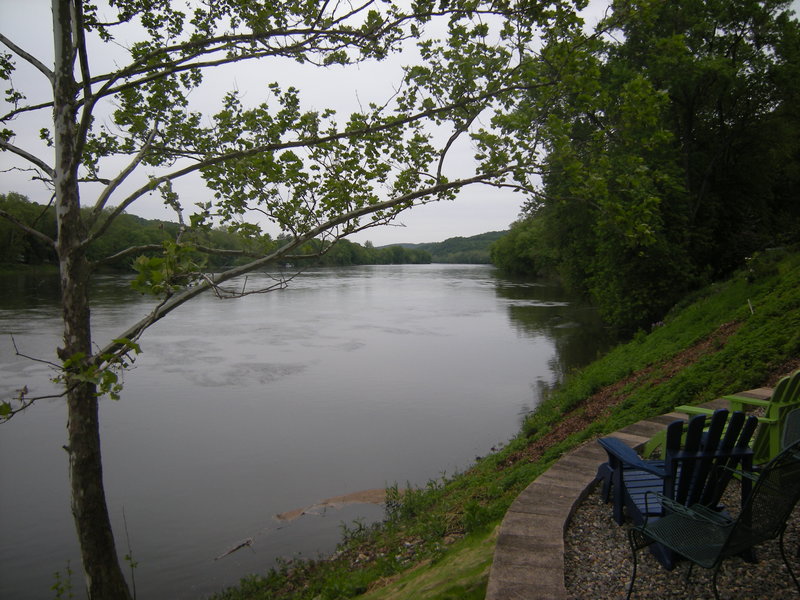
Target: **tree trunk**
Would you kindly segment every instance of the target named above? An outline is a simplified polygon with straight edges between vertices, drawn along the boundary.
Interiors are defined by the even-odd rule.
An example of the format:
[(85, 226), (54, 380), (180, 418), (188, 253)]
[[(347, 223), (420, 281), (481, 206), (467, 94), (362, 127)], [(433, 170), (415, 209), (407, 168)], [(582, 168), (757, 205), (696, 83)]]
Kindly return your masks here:
[(104, 492), (99, 434), (98, 401), (94, 394), (94, 385), (85, 384), (77, 387), (70, 393), (68, 401), (69, 413), (68, 429), (69, 437), (70, 477), (73, 516), (79, 541), (88, 595), (91, 600), (129, 600), (131, 596), (119, 564)]
[(97, 389), (95, 384), (79, 381), (75, 376), (91, 355), (91, 330), (88, 291), (89, 269), (84, 246), (85, 232), (81, 216), (78, 178), (77, 107), (76, 98), (78, 87), (74, 72), (76, 46), (74, 42), (75, 12), (71, 0), (53, 0), (54, 46), (53, 110), (55, 155), (54, 178), (58, 231), (57, 238), (64, 330), (64, 346), (58, 350), (61, 361), (83, 356), (65, 372), (68, 389), (68, 445), (72, 511), (79, 542), (88, 595), (91, 600), (129, 600), (131, 596), (119, 565), (104, 492), (100, 443)]

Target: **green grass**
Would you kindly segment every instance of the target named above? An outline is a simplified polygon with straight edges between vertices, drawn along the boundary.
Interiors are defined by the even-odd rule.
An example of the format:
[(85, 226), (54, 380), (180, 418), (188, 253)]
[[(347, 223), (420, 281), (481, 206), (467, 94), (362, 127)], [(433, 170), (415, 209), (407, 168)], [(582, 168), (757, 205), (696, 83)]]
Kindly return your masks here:
[(485, 595), (488, 576), (496, 536), (494, 532), (490, 534), (475, 535), (456, 543), (441, 560), (432, 564), (425, 562), (390, 581), (386, 582), (360, 597), (364, 600), (398, 600), (406, 598), (424, 598), (432, 600), (482, 600)]
[[(358, 597), (367, 600), (432, 600), (484, 598), (494, 545), (493, 532), (515, 497), (556, 459), (577, 444), (686, 403), (700, 403), (727, 393), (758, 387), (800, 355), (800, 252), (774, 251), (754, 258), (748, 268), (731, 278), (691, 295), (665, 317), (663, 325), (648, 333), (641, 332), (584, 369), (571, 374), (563, 385), (552, 392), (526, 421), (519, 435), (500, 451), (482, 459), (464, 473), (433, 482), (418, 490), (389, 489), (386, 523), (348, 532), (333, 560), (290, 562), (262, 577), (253, 578), (217, 597), (221, 600), (335, 600)], [(595, 415), (592, 411), (593, 394), (616, 385), (611, 404)], [(583, 425), (560, 436), (558, 427), (571, 421)], [(721, 325), (733, 333), (728, 337), (718, 336)]]

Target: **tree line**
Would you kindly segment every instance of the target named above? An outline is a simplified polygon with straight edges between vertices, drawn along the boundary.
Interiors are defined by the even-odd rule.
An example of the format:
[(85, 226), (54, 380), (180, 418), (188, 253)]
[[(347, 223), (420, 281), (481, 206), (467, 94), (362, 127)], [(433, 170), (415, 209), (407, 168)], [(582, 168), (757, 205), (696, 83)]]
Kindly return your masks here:
[(447, 239), (441, 242), (406, 245), (407, 248), (412, 248), (430, 253), (433, 262), (455, 264), (491, 264), (490, 250), (492, 243), (499, 239), (508, 232), (493, 231), (467, 237), (458, 236)]
[(536, 118), (547, 110), (547, 127), (539, 130), (548, 165), (542, 172), (543, 185), (527, 203), (508, 235), (493, 246), (492, 260), (503, 269), (521, 274), (556, 274), (571, 288), (589, 295), (597, 302), (608, 322), (627, 330), (655, 323), (685, 293), (725, 276), (760, 250), (800, 241), (800, 26), (788, 11), (789, 2), (725, 0), (678, 2), (616, 0), (595, 35), (586, 35), (581, 46), (557, 44), (544, 49), (554, 56), (570, 51), (570, 65), (560, 86), (544, 90), (519, 110), (519, 117)]
[[(162, 246), (179, 236), (181, 224), (171, 221), (146, 219), (123, 212), (111, 225), (107, 233), (88, 246), (86, 255), (92, 262), (116, 271), (134, 271), (137, 256), (153, 257), (163, 252)], [(430, 253), (422, 249), (391, 246), (376, 248), (368, 241), (364, 245), (345, 239), (340, 240), (327, 246), (322, 240), (312, 239), (298, 249), (297, 258), (303, 265), (326, 266), (340, 266), (382, 264), (424, 264), (432, 262)], [(183, 243), (216, 249), (218, 252), (192, 253), (192, 259), (211, 271), (244, 264), (252, 253), (274, 250), (284, 241), (283, 235), (274, 239), (268, 234), (247, 237), (234, 229), (215, 227), (202, 229), (188, 229), (183, 235)], [(57, 265), (57, 256), (53, 246), (19, 228), (11, 219), (0, 219), (0, 264), (12, 267), (19, 265)], [(55, 237), (56, 222), (54, 206), (31, 202), (28, 198), (15, 192), (0, 195), (0, 209), (16, 221), (50, 237)], [(127, 248), (141, 248), (139, 253), (124, 253)]]

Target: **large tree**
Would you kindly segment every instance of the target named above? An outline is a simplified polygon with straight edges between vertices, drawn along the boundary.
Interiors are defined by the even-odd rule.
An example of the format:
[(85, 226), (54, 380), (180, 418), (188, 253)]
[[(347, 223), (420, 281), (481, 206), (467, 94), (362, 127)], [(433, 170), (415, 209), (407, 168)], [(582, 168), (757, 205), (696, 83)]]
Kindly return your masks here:
[(537, 128), (548, 156), (542, 193), (526, 206), (526, 218), (515, 227), (514, 236), (496, 249), (498, 259), (510, 259), (513, 266), (554, 267), (569, 285), (591, 295), (611, 323), (630, 330), (656, 322), (687, 291), (725, 275), (763, 248), (799, 240), (800, 212), (798, 85), (800, 78), (800, 25), (784, 0), (688, 0), (668, 3), (661, 0), (614, 0), (603, 23), (605, 36), (569, 41), (560, 37), (543, 50), (544, 55), (570, 55), (571, 61), (561, 84), (534, 96), (520, 107), (520, 114), (541, 122), (543, 109), (550, 113), (546, 129)]
[[(451, 197), (468, 184), (519, 185), (524, 183), (538, 154), (508, 147), (503, 136), (492, 134), (492, 127), (524, 95), (554, 84), (559, 75), (551, 57), (546, 68), (537, 69), (536, 36), (543, 31), (559, 32), (580, 26), (570, 2), (420, 2), (400, 5), (374, 0), (352, 3), (286, 0), (265, 3), (218, 0), (182, 4), (168, 0), (110, 0), (102, 6), (80, 0), (52, 0), (52, 62), (15, 43), (13, 31), (0, 34), (0, 75), (7, 83), (7, 108), (1, 116), (0, 147), (45, 186), (55, 206), (57, 233), (52, 238), (0, 211), (0, 215), (54, 249), (59, 262), (63, 319), (63, 343), (56, 353), (68, 409), (68, 446), (72, 509), (90, 598), (130, 598), (118, 561), (103, 485), (98, 416), (99, 397), (120, 392), (118, 373), (134, 358), (143, 331), (187, 301), (238, 276), (293, 255), (311, 239), (323, 250), (342, 237), (389, 221), (416, 204)], [(176, 239), (159, 246), (162, 255), (137, 258), (137, 286), (156, 295), (152, 311), (110, 340), (93, 340), (88, 282), (96, 263), (87, 257), (87, 247), (109, 231), (124, 212), (155, 191), (175, 210), (180, 226)], [(346, 68), (362, 61), (383, 59), (416, 42), (420, 58), (386, 94), (387, 100), (342, 117), (329, 110), (307, 111), (297, 88), (271, 79), (269, 66), (292, 60), (305, 66)], [(218, 250), (188, 243), (190, 230), (226, 224), (253, 241), (248, 264), (220, 273), (205, 273), (196, 254)], [(208, 74), (263, 61), (264, 96), (249, 104), (236, 90), (218, 95), (216, 109), (201, 111), (196, 101), (209, 95)], [(474, 168), (453, 170), (447, 155), (471, 134), (478, 149)], [(36, 97), (36, 85), (27, 90), (15, 73), (20, 60), (47, 82), (47, 97)], [(208, 197), (183, 199), (173, 182), (201, 176)], [(36, 401), (24, 393), (0, 402), (0, 415), (7, 419)], [(14, 132), (15, 124), (33, 119), (44, 148)], [(124, 249), (115, 259), (155, 250), (149, 246)], [(261, 228), (266, 222), (281, 230), (274, 244)], [(424, 33), (425, 26), (439, 21), (440, 41)], [(527, 139), (536, 141), (535, 124), (528, 123)]]

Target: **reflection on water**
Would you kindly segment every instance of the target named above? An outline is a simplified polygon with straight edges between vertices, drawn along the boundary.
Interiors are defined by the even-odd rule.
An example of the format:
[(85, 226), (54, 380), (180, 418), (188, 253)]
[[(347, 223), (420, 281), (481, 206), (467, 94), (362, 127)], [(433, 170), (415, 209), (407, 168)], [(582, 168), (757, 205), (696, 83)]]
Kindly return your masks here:
[(498, 296), (506, 300), (511, 323), (520, 334), (531, 337), (546, 336), (555, 344), (555, 351), (549, 364), (551, 371), (555, 375), (554, 382), (561, 381), (567, 373), (596, 359), (603, 352), (609, 349), (617, 340), (612, 331), (603, 324), (596, 309), (572, 297), (568, 297), (558, 283), (545, 281), (529, 282), (515, 282), (500, 279), (496, 288)]
[[(486, 266), (419, 265), (315, 269), (294, 280), (287, 290), (225, 302), (208, 295), (196, 299), (152, 327), (141, 340), (144, 351), (126, 377), (121, 402), (102, 401), (101, 414), (106, 486), (116, 533), (124, 532), (123, 511), (137, 563), (136, 582), (139, 596), (157, 600), (203, 597), (253, 571), (264, 571), (279, 558), (331, 551), (340, 533), (339, 523), (359, 518), (368, 522), (381, 518), (383, 509), (369, 504), (325, 505), (324, 500), (398, 483), (418, 485), (463, 468), (518, 432), (520, 415), (536, 406), (541, 392), (569, 370), (593, 358), (604, 339), (595, 314), (550, 284), (499, 280)], [(31, 598), (51, 597), (52, 573), (79, 564), (67, 497), (64, 405), (50, 400), (11, 420), (0, 432), (0, 597)], [(48, 366), (15, 356), (9, 333), (26, 355), (52, 360), (61, 333), (56, 277), (17, 276), (0, 280), (0, 392), (6, 395), (25, 384), (36, 394), (52, 390)], [(126, 278), (99, 275), (93, 283), (94, 342), (100, 346), (146, 314), (152, 300), (132, 291)], [(275, 519), (275, 515), (322, 503), (323, 509), (287, 522)], [(267, 275), (250, 275), (247, 286), (268, 282)], [(252, 542), (215, 561), (244, 539)], [(122, 555), (128, 551), (128, 539), (117, 540)]]

